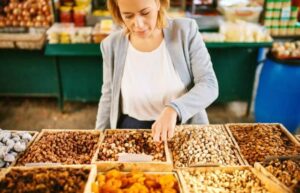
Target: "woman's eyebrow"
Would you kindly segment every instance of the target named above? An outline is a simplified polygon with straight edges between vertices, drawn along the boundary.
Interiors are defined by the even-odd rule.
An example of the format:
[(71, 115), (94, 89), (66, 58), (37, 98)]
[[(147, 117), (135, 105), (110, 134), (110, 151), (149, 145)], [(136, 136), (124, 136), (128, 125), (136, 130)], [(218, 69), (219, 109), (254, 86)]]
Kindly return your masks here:
[[(145, 8), (144, 8), (137, 12), (142, 12), (149, 8), (149, 7)], [(122, 12), (122, 14), (134, 14), (131, 12)]]

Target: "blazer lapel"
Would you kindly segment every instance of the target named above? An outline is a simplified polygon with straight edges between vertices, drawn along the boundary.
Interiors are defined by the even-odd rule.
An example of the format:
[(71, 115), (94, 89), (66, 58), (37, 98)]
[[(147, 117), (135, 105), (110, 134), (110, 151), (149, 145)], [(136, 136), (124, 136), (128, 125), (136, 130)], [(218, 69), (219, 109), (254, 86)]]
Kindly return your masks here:
[(119, 109), (120, 111), (119, 105), (120, 107), (120, 98), (121, 84), (126, 57), (128, 45), (128, 40), (126, 36), (124, 35), (123, 34), (120, 38), (119, 44), (112, 46), (118, 46), (116, 50), (117, 50), (115, 61), (114, 78), (115, 81), (113, 83), (113, 101), (112, 105), (113, 113), (115, 113), (110, 116), (112, 116), (111, 125), (112, 128), (116, 128), (117, 126), (117, 122), (120, 114)]
[(177, 72), (182, 82), (184, 83), (185, 87), (188, 87), (191, 81), (190, 75), (188, 69), (186, 58), (182, 53), (184, 53), (183, 48), (184, 44), (180, 41), (182, 37), (177, 37), (176, 28), (174, 31), (175, 26), (173, 26), (173, 22), (169, 18), (168, 22), (168, 26), (167, 27), (163, 29), (164, 37), (167, 49), (168, 49), (175, 71)]

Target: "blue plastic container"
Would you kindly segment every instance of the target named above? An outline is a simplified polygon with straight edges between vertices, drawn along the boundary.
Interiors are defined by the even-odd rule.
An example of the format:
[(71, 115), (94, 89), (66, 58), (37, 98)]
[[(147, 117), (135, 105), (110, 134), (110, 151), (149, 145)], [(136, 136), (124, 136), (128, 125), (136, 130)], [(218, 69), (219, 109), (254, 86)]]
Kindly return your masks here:
[(298, 127), (300, 129), (300, 61), (292, 62), (292, 64), (288, 64), (284, 61), (280, 61), (273, 59), (269, 56), (266, 60), (262, 68), (260, 76), (255, 104), (255, 116), (256, 122), (282, 123), (290, 132), (294, 133)]

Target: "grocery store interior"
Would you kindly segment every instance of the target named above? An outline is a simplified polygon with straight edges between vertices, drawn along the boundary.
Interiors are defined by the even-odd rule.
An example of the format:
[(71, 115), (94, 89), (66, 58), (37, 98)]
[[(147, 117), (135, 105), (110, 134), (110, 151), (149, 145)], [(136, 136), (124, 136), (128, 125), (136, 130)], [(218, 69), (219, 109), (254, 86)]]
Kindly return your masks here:
[[(293, 193), (300, 192), (300, 0), (131, 0), (141, 3), (170, 3), (165, 15), (169, 19), (188, 18), (195, 21), (205, 49), (209, 55), (218, 86), (218, 97), (206, 108), (209, 124), (177, 124), (173, 137), (166, 142), (162, 141), (156, 142), (150, 130), (132, 129), (132, 128), (116, 130), (108, 128), (101, 130), (96, 129), (97, 115), (105, 76), (104, 61), (100, 46), (102, 41), (111, 34), (125, 29), (126, 21), (123, 26), (114, 19), (108, 7), (108, 1), (116, 3), (116, 11), (125, 2), (130, 5), (130, 0), (0, 0), (0, 193), (18, 192), (87, 192), (100, 193), (181, 192), (185, 193), (212, 192), (256, 192)], [(115, 41), (113, 47), (119, 47), (121, 43)], [(147, 172), (160, 172), (155, 174)], [(187, 101), (192, 104), (197, 102)]]

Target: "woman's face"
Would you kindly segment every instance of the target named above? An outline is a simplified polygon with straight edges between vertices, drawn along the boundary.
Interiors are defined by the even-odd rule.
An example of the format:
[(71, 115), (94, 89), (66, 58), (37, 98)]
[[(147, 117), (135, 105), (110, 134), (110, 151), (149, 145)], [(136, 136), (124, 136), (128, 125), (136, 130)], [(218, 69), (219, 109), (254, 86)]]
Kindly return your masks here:
[(123, 21), (125, 25), (129, 30), (131, 34), (140, 38), (146, 38), (151, 36), (153, 32), (156, 28), (158, 13), (160, 6), (159, 1), (157, 0), (118, 0), (118, 4), (119, 8)]

